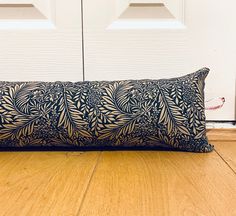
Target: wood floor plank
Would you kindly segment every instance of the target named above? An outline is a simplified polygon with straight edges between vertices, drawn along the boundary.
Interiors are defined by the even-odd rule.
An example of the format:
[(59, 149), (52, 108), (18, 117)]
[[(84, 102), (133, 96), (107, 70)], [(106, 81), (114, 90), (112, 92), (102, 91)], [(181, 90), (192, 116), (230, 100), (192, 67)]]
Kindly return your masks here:
[(205, 154), (201, 154), (174, 152), (163, 152), (148, 151), (144, 152), (103, 152), (99, 163), (93, 176), (92, 180), (78, 214), (80, 216), (150, 216), (176, 216), (181, 215), (192, 216), (190, 215), (209, 216), (213, 215), (222, 216), (228, 215), (231, 216), (236, 215), (235, 202), (236, 204), (236, 176), (232, 171), (219, 156), (216, 152)]
[(213, 143), (217, 152), (219, 153), (232, 169), (236, 172), (236, 141), (214, 141)]
[(76, 152), (0, 152), (0, 216), (14, 216), (19, 215), (23, 216), (27, 215), (32, 216), (42, 215), (53, 216), (65, 216), (76, 215), (80, 206), (82, 200), (90, 179), (98, 157), (99, 152), (90, 152), (86, 153)]
[(236, 129), (232, 129), (234, 128), (230, 129), (208, 129), (207, 132), (208, 139), (211, 141), (236, 141)]

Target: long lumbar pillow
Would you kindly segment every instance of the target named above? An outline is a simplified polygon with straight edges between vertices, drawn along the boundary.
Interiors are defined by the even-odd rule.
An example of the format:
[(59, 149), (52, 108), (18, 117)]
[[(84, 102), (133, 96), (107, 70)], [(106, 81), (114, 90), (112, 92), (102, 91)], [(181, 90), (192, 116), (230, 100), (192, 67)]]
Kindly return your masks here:
[(120, 147), (171, 147), (180, 150), (198, 152), (212, 152), (213, 146), (209, 144), (206, 135), (204, 105), (204, 85), (209, 69), (204, 68), (196, 72), (182, 77), (169, 79), (155, 80), (138, 80), (75, 82), (0, 82), (0, 147), (70, 146), (87, 147), (91, 148)]

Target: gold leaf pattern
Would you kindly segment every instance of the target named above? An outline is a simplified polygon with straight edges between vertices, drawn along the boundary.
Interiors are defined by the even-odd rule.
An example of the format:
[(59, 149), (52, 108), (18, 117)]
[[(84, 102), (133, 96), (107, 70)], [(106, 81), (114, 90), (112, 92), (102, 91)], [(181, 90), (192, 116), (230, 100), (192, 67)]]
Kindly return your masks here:
[(206, 136), (204, 106), (204, 81), (210, 69), (204, 68), (196, 72), (179, 78), (156, 80), (139, 80), (87, 82), (0, 82), (0, 147), (46, 146), (112, 147), (114, 146), (133, 147), (154, 147), (158, 146), (175, 148), (186, 151), (205, 152), (210, 152), (213, 148), (208, 142)]

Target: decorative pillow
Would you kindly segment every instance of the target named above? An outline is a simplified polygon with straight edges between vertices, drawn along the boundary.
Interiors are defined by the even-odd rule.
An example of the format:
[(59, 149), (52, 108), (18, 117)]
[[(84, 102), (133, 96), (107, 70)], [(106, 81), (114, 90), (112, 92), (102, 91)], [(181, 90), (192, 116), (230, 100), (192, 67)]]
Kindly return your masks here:
[(24, 147), (47, 146), (73, 146), (94, 148), (119, 147), (169, 147), (180, 150), (198, 152), (212, 152), (213, 146), (209, 144), (206, 136), (204, 106), (204, 81), (210, 69), (204, 68), (196, 72), (179, 78), (156, 80), (93, 81), (89, 82), (0, 82), (0, 147)]

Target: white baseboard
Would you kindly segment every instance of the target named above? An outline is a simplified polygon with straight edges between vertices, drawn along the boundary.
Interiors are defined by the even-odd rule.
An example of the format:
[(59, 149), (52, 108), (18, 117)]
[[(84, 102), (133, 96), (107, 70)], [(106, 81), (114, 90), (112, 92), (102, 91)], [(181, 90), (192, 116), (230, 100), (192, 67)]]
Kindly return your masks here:
[(217, 122), (209, 122), (206, 124), (206, 128), (209, 129), (215, 128), (218, 129), (236, 129), (236, 124), (234, 124), (230, 122), (225, 122), (221, 123)]

